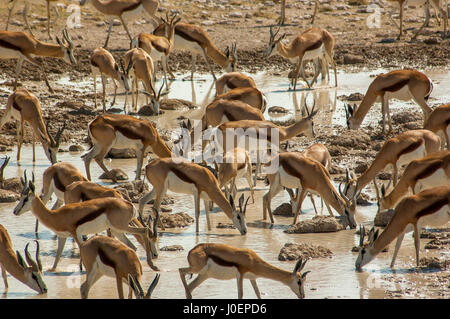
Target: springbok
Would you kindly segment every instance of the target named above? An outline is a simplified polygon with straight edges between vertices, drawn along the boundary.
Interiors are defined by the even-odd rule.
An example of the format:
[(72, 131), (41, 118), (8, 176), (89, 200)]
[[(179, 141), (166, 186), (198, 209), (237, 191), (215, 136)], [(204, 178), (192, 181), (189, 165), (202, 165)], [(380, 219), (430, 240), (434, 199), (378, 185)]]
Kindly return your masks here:
[(392, 217), (388, 224), (379, 237), (377, 231), (371, 231), (371, 236), (369, 236), (369, 243), (367, 247), (363, 247), (364, 235), (364, 231), (361, 231), (360, 244), (361, 248), (355, 264), (356, 269), (359, 270), (365, 265), (375, 258), (384, 248), (397, 238), (395, 249), (390, 266), (393, 268), (400, 247), (405, 234), (414, 231), (414, 236), (416, 264), (419, 267), (420, 235), (420, 229), (425, 226), (434, 227), (439, 227), (445, 225), (450, 221), (450, 186), (446, 185), (427, 189), (417, 194), (403, 198), (394, 209), (389, 210), (394, 212)]
[(211, 224), (209, 214), (209, 201), (213, 201), (225, 214), (242, 235), (247, 234), (247, 229), (245, 219), (245, 215), (248, 199), (244, 207), (244, 196), (242, 195), (239, 200), (239, 212), (235, 207), (233, 198), (230, 196), (229, 200), (225, 197), (220, 188), (217, 179), (209, 169), (195, 163), (184, 161), (183, 158), (159, 158), (151, 161), (145, 168), (145, 175), (150, 183), (153, 185), (153, 189), (139, 200), (139, 211), (142, 216), (144, 207), (151, 199), (155, 199), (154, 204), (154, 209), (159, 210), (161, 200), (168, 190), (178, 193), (193, 195), (195, 206), (196, 232), (199, 233), (200, 203), (200, 198), (204, 200), (208, 230), (211, 230)]
[[(297, 262), (292, 272), (280, 269), (266, 262), (252, 250), (234, 247), (229, 245), (210, 243), (200, 243), (190, 250), (187, 256), (189, 267), (179, 269), (180, 276), (186, 293), (186, 298), (192, 299), (192, 291), (208, 278), (212, 278), (222, 280), (229, 280), (236, 279), (238, 286), (238, 298), (243, 299), (243, 279), (249, 279), (258, 299), (262, 299), (256, 280), (258, 278), (265, 278), (280, 282), (288, 287), (294, 292), (297, 297), (301, 299), (305, 298), (304, 285), (305, 287), (306, 276), (310, 271), (301, 273), (307, 261), (300, 258)], [(191, 283), (187, 284), (186, 279), (186, 274), (199, 274)]]
[(387, 114), (389, 129), (388, 133), (392, 131), (392, 126), (389, 108), (389, 100), (393, 98), (404, 101), (414, 100), (421, 108), (424, 115), (424, 124), (432, 111), (427, 102), (433, 89), (433, 85), (430, 78), (417, 70), (407, 69), (402, 70), (396, 70), (386, 73), (378, 75), (369, 86), (365, 95), (362, 101), (358, 107), (354, 106), (346, 105), (345, 109), (348, 129), (358, 129), (370, 109), (376, 101), (381, 101), (382, 107), (382, 132), (385, 133), (385, 118)]
[(84, 299), (88, 298), (88, 294), (91, 287), (104, 275), (108, 277), (116, 278), (118, 294), (120, 299), (124, 299), (123, 288), (123, 282), (130, 286), (128, 298), (132, 299), (133, 291), (137, 299), (150, 299), (153, 291), (159, 281), (160, 275), (157, 274), (150, 285), (146, 294), (144, 295), (141, 284), (141, 278), (143, 271), (139, 258), (135, 251), (116, 239), (104, 236), (95, 236), (80, 245), (80, 255), (86, 269), (86, 281), (80, 286), (81, 297)]
[(65, 28), (62, 32), (63, 38), (62, 42), (57, 36), (57, 44), (45, 43), (24, 32), (0, 31), (0, 59), (18, 59), (15, 71), (14, 91), (17, 87), (18, 78), (21, 72), (24, 60), (25, 60), (38, 67), (44, 77), (45, 82), (51, 93), (55, 93), (54, 92), (48, 81), (46, 73), (41, 63), (34, 58), (34, 56), (63, 58), (68, 64), (76, 65), (77, 62), (73, 54), (74, 45)]
[(169, 157), (173, 154), (168, 148), (154, 127), (149, 121), (141, 119), (137, 119), (129, 115), (107, 114), (98, 117), (88, 124), (88, 134), (92, 143), (91, 149), (82, 156), (85, 166), (87, 178), (91, 181), (90, 166), (91, 159), (95, 159), (98, 164), (109, 177), (116, 183), (115, 178), (106, 167), (102, 161), (111, 148), (131, 148), (136, 150), (137, 154), (137, 162), (136, 179), (140, 180), (141, 171), (144, 157), (149, 147), (158, 157)]
[(17, 161), (20, 161), (20, 155), (24, 137), (24, 122), (28, 123), (32, 128), (33, 132), (32, 144), (33, 158), (33, 164), (36, 160), (35, 149), (35, 142), (36, 136), (41, 143), (47, 158), (53, 164), (57, 162), (57, 155), (60, 143), (60, 139), (66, 125), (64, 121), (62, 128), (60, 128), (53, 139), (49, 133), (48, 126), (48, 121), (45, 126), (44, 123), (41, 105), (39, 99), (33, 94), (27, 90), (19, 88), (8, 97), (5, 113), (0, 121), (0, 130), (9, 119), (16, 120), (16, 123), (20, 122), (20, 125), (16, 124), (17, 134), (17, 141), (18, 145), (17, 152)]
[(7, 230), (4, 226), (0, 224), (0, 266), (4, 283), (5, 290), (8, 290), (7, 272), (33, 290), (41, 294), (47, 293), (47, 288), (42, 275), (42, 265), (39, 256), (39, 242), (36, 241), (37, 248), (36, 251), (36, 260), (33, 260), (28, 250), (29, 243), (26, 244), (25, 249), (26, 263), (19, 251), (14, 252), (11, 240)]
[(90, 62), (94, 88), (94, 100), (96, 110), (97, 108), (97, 87), (96, 78), (98, 74), (101, 77), (103, 93), (103, 113), (106, 113), (106, 79), (107, 77), (111, 78), (114, 85), (114, 96), (112, 104), (111, 102), (111, 107), (115, 104), (117, 91), (118, 86), (116, 82), (125, 88), (126, 93), (130, 92), (129, 74), (132, 64), (129, 64), (127, 69), (125, 71), (122, 60), (120, 69), (111, 53), (103, 48), (96, 48), (91, 56)]
[(423, 128), (433, 132), (437, 134), (443, 134), (447, 145), (447, 149), (450, 150), (450, 103), (442, 105), (434, 109), (428, 118)]
[[(19, 202), (13, 211), (14, 215), (19, 216), (30, 210), (44, 225), (54, 232), (60, 238), (65, 238), (72, 236), (79, 247), (83, 241), (83, 235), (95, 234), (109, 229), (114, 236), (125, 243), (129, 241), (125, 237), (125, 233), (135, 234), (142, 237), (142, 240), (145, 244), (148, 265), (155, 270), (159, 269), (152, 263), (152, 246), (149, 242), (150, 232), (158, 231), (155, 229), (151, 230), (148, 225), (144, 227), (134, 227), (129, 225), (132, 220), (138, 216), (137, 212), (133, 204), (120, 198), (100, 198), (77, 203), (68, 204), (55, 210), (49, 210), (41, 199), (35, 192), (34, 175), (32, 181), (27, 181), (26, 171), (25, 177), (22, 181), (24, 188)], [(56, 270), (57, 262), (51, 270), (52, 271)]]

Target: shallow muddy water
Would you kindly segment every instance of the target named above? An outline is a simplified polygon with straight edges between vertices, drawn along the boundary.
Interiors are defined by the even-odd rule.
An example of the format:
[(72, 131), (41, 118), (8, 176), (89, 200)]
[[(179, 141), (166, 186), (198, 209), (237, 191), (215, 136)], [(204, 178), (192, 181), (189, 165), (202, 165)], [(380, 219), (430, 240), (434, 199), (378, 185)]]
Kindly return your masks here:
[[(358, 244), (359, 237), (354, 230), (346, 230), (335, 233), (307, 234), (287, 234), (282, 231), (292, 222), (292, 218), (275, 216), (275, 225), (270, 228), (270, 222), (262, 220), (262, 197), (268, 190), (263, 181), (259, 181), (255, 193), (255, 203), (249, 202), (247, 210), (247, 236), (241, 236), (237, 230), (216, 228), (218, 223), (231, 223), (217, 207), (211, 215), (212, 230), (208, 232), (202, 202), (199, 234), (195, 234), (195, 223), (184, 229), (168, 229), (160, 232), (160, 246), (181, 245), (184, 250), (180, 252), (161, 251), (155, 263), (161, 270), (161, 278), (152, 298), (186, 298), (177, 268), (188, 266), (186, 257), (189, 250), (201, 242), (223, 243), (252, 249), (267, 261), (283, 269), (292, 270), (295, 262), (278, 262), (279, 250), (288, 242), (304, 242), (327, 247), (333, 252), (334, 257), (312, 259), (307, 262), (304, 270), (311, 270), (305, 287), (306, 298), (387, 298), (386, 290), (399, 291), (407, 287), (424, 285), (423, 273), (410, 270), (415, 266), (413, 237), (409, 234), (405, 237), (396, 262), (395, 273), (389, 267), (394, 245), (390, 245), (389, 252), (381, 254), (360, 272), (356, 272), (354, 265), (357, 255), (350, 249)], [(288, 78), (259, 74), (253, 75), (258, 86), (268, 97), (268, 106), (283, 106), (291, 112), (281, 117), (268, 117), (282, 121), (296, 115), (301, 116), (298, 105), (306, 98), (308, 105), (313, 105), (313, 95), (318, 99), (315, 106), (336, 111), (319, 113), (319, 125), (330, 127), (330, 134), (337, 134), (331, 127), (336, 124), (345, 125), (343, 103), (336, 96), (358, 92), (365, 94), (368, 84), (374, 79), (369, 75), (379, 73), (384, 70), (338, 74), (339, 88), (325, 86), (311, 91), (303, 90), (288, 92)], [(78, 267), (78, 249), (73, 241), (68, 240), (57, 272), (47, 272), (54, 260), (57, 244), (52, 232), (41, 225), (39, 236), (45, 281), (48, 287), (48, 294), (38, 295), (9, 275), (9, 292), (1, 297), (8, 298), (80, 298), (79, 286), (85, 279), (85, 273), (80, 274)], [(16, 250), (22, 251), (27, 241), (35, 238), (34, 229), (35, 218), (30, 211), (19, 217), (12, 214), (15, 203), (0, 204), (0, 223), (7, 228)], [(215, 93), (210, 74), (197, 75), (194, 82), (178, 80), (172, 83), (169, 98), (193, 100), (195, 104), (205, 106), (213, 97)], [(15, 159), (15, 150), (7, 153), (12, 158), (5, 172), (5, 178), (22, 176), (25, 169), (35, 173), (37, 190), (41, 189), (43, 172), (49, 164), (39, 144), (37, 152), (38, 163), (32, 164), (30, 146), (23, 146), (20, 166)], [(193, 294), (194, 298), (237, 298), (236, 281), (221, 281), (209, 279), (197, 288)], [(450, 101), (450, 73), (427, 72), (435, 84), (431, 101), (433, 105)], [(257, 281), (263, 298), (296, 298), (289, 288), (277, 282), (261, 279)], [(193, 119), (199, 119), (203, 110), (168, 111), (160, 117), (150, 117), (157, 122), (157, 127), (172, 128), (179, 125), (176, 119), (181, 115)], [(115, 280), (104, 276), (90, 291), (90, 298), (117, 298)], [(176, 201), (171, 207), (174, 212), (185, 212), (194, 216), (193, 197), (168, 192)], [(114, 159), (104, 161), (109, 168), (122, 168), (133, 180), (137, 160)], [(360, 206), (356, 217), (358, 224), (370, 225), (376, 213), (376, 205)], [(82, 152), (70, 153), (58, 154), (58, 161), (69, 161), (84, 172), (84, 166), (80, 159)], [(143, 249), (139, 246), (138, 251), (144, 269), (143, 284), (145, 289), (151, 281), (155, 273), (147, 266)], [(308, 197), (303, 204), (300, 220), (312, 218), (315, 212)], [(375, 105), (362, 125), (379, 120), (381, 106)], [(421, 257), (432, 256), (449, 257), (449, 251), (425, 251), (421, 240)], [(392, 101), (391, 114), (402, 108), (414, 108), (420, 113), (420, 108), (416, 105)], [(289, 200), (288, 194), (282, 191), (272, 201), (272, 209)], [(75, 85), (77, 90), (92, 92), (92, 82), (88, 79)], [(249, 282), (244, 281), (244, 298), (256, 298)], [(95, 182), (102, 171), (96, 163), (91, 163), (91, 171)], [(63, 77), (56, 85), (71, 87), (75, 84)], [(243, 178), (238, 184), (240, 191), (249, 189)], [(395, 276), (396, 284), (383, 279), (385, 275)], [(422, 297), (438, 297), (439, 290)], [(123, 96), (119, 96), (116, 107), (122, 105)]]

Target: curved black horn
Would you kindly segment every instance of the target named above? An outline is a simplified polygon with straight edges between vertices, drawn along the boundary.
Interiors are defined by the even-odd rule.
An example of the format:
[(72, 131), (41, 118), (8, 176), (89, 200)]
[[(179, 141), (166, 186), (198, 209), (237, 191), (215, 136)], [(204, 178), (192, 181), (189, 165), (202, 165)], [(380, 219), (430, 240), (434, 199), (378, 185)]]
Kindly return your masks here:
[(36, 251), (36, 261), (33, 260), (28, 250), (28, 245), (29, 247), (30, 242), (27, 243), (25, 247), (25, 255), (27, 263), (32, 267), (33, 271), (42, 271), (42, 265), (39, 258), (39, 244), (37, 240), (35, 240), (37, 246)]
[(160, 277), (160, 273), (156, 274), (151, 284), (148, 289), (146, 296), (150, 299), (153, 292), (153, 291), (157, 285), (159, 281)]
[(62, 128), (59, 129), (55, 137), (55, 141), (57, 146), (59, 146), (60, 143), (60, 139), (62, 134), (66, 127), (66, 119), (63, 123), (63, 124)]

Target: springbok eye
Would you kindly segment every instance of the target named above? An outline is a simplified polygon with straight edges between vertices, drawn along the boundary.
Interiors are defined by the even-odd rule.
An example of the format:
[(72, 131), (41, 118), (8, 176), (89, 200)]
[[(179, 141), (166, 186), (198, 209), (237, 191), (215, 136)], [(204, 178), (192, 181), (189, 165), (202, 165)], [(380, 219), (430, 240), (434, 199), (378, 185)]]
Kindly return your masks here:
[(365, 254), (366, 250), (364, 247), (362, 250), (361, 248), (361, 254)]
[(349, 214), (347, 210), (345, 210), (345, 215), (347, 215), (348, 217)]
[(237, 217), (238, 220), (241, 220), (241, 218), (239, 214)]

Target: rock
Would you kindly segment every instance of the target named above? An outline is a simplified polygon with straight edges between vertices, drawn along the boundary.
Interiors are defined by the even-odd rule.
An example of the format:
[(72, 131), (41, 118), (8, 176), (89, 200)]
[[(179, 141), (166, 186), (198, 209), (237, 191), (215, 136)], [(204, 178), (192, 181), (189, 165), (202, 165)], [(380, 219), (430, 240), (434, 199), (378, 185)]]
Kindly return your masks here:
[(136, 158), (136, 151), (133, 149), (128, 149), (130, 148), (124, 149), (118, 149), (112, 148), (109, 152), (107, 156), (107, 158), (121, 159), (125, 159)]
[(292, 211), (292, 205), (289, 203), (283, 203), (274, 210), (273, 213), (274, 215), (278, 215), (288, 217), (293, 217), (294, 215), (294, 213)]
[(165, 246), (160, 249), (162, 251), (182, 251), (185, 249), (180, 245), (171, 245), (169, 246)]
[(216, 228), (223, 229), (235, 229), (235, 226), (232, 224), (230, 223), (229, 225), (228, 223), (226, 224), (219, 222), (216, 227)]
[(428, 38), (422, 41), (424, 42), (424, 43), (428, 45), (434, 45), (439, 44), (439, 40), (436, 38)]
[(76, 145), (78, 144), (69, 146), (69, 152), (79, 152), (84, 151), (84, 148), (80, 145)]
[(370, 201), (370, 196), (364, 193), (361, 193), (359, 197), (357, 199), (357, 205), (365, 206), (369, 206), (373, 204)]
[(424, 247), (426, 249), (444, 249), (447, 247), (443, 247), (450, 244), (450, 240), (444, 240), (438, 239), (436, 238), (427, 243)]
[(347, 219), (344, 217), (319, 216), (318, 216), (316, 216), (309, 220), (301, 221), (294, 225), (292, 225), (287, 229), (283, 232), (290, 234), (299, 233), (313, 233), (332, 232), (336, 232), (345, 229), (348, 224)]
[(403, 112), (399, 112), (392, 115), (392, 122), (396, 124), (405, 124), (418, 121), (423, 121), (423, 118), (421, 114), (417, 112), (418, 113), (416, 113), (404, 111)]
[(161, 213), (160, 216), (161, 221), (165, 228), (183, 228), (188, 226), (194, 223), (194, 218), (183, 212), (181, 213), (170, 214), (168, 213)]
[(243, 13), (241, 12), (233, 12), (228, 15), (231, 18), (241, 18), (243, 17)]
[(368, 164), (366, 163), (362, 163), (356, 166), (354, 171), (356, 174), (360, 174), (364, 173), (367, 169), (368, 168)]
[(299, 260), (300, 256), (303, 260), (311, 258), (328, 258), (334, 255), (333, 254), (332, 251), (325, 247), (317, 245), (313, 245), (308, 243), (286, 243), (280, 251), (278, 256), (278, 260), (283, 261)]
[(340, 100), (349, 101), (362, 101), (365, 95), (358, 92), (357, 93), (353, 93), (347, 96), (348, 95), (342, 95), (338, 97)]
[[(113, 169), (109, 171), (112, 173), (116, 180), (128, 180), (128, 176), (123, 170), (119, 169)], [(108, 175), (105, 173), (104, 173), (99, 176), (99, 179), (109, 179)]]
[(283, 107), (279, 106), (273, 106), (268, 109), (268, 112), (273, 113), (280, 113), (284, 114), (289, 112), (288, 110)]
[(436, 257), (422, 257), (424, 258), (420, 258), (419, 263), (420, 266), (426, 268), (445, 270), (450, 268), (450, 260), (446, 259), (442, 260)]
[(343, 57), (343, 64), (357, 64), (364, 63), (364, 59), (362, 56), (350, 54), (345, 54)]
[[(153, 110), (153, 108), (149, 105), (144, 105), (138, 110), (137, 114), (141, 116), (152, 116), (157, 115)], [(159, 112), (162, 114), (164, 114), (161, 111)]]
[(377, 212), (377, 213), (374, 220), (374, 225), (380, 227), (386, 227), (389, 222), (391, 219), (394, 213), (394, 210), (384, 210), (386, 211), (381, 211)]
[(14, 202), (20, 199), (20, 195), (19, 194), (9, 190), (1, 189), (0, 190), (0, 203), (9, 203)]
[(3, 182), (2, 189), (14, 192), (14, 193), (21, 194), (23, 187), (20, 178), (16, 177), (14, 178), (5, 179)]
[(143, 195), (149, 191), (149, 187), (148, 184), (144, 183), (145, 182), (138, 180), (136, 180), (131, 182), (125, 183), (123, 183), (113, 188), (121, 192), (126, 198), (134, 203), (140, 202), (139, 201), (139, 200)]

